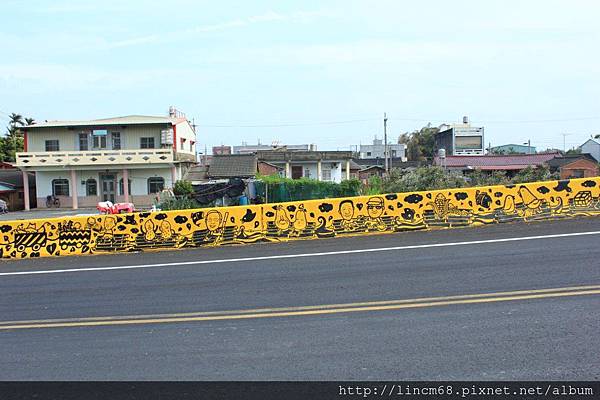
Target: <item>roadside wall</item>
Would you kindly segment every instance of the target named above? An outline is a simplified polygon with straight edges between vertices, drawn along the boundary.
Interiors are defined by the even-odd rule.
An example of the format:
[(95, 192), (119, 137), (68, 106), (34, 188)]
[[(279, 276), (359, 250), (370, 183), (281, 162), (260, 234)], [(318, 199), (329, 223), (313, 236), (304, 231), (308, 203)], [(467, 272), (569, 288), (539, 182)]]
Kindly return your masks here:
[(0, 223), (0, 258), (8, 259), (53, 256), (123, 252), (283, 241), (298, 239), (316, 239), (340, 236), (489, 224), (600, 215), (600, 177), (501, 186), (484, 187), (304, 201), (273, 204), (160, 212), (146, 212), (118, 215), (58, 218), (43, 220), (13, 221)]

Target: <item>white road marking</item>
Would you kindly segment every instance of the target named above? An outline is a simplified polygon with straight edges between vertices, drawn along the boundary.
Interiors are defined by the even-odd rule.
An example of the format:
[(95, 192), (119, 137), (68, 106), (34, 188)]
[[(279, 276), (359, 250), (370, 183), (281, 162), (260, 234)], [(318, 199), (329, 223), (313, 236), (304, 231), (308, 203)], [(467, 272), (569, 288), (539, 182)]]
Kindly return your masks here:
[(365, 253), (419, 249), (486, 244), (513, 242), (529, 240), (538, 240), (569, 237), (600, 235), (600, 231), (592, 231), (590, 232), (584, 232), (544, 235), (494, 239), (470, 241), (414, 245), (377, 248), (309, 253), (276, 255), (268, 256), (223, 259), (190, 261), (152, 264), (133, 265), (102, 267), (92, 267), (65, 269), (6, 272), (0, 273), (0, 276), (29, 275), (83, 272), (108, 271), (117, 270), (183, 266), (226, 263), (294, 258), (332, 256), (337, 255)]

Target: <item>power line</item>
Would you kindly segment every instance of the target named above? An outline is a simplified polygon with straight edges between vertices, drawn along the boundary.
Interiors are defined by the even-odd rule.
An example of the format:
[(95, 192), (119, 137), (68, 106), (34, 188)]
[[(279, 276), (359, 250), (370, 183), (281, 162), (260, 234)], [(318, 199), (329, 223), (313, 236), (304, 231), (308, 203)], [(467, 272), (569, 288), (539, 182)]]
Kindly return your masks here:
[(378, 120), (378, 118), (370, 118), (368, 119), (357, 119), (353, 120), (333, 121), (311, 122), (301, 123), (295, 122), (291, 123), (269, 124), (247, 124), (243, 125), (227, 124), (217, 124), (213, 125), (203, 124), (196, 125), (201, 128), (258, 128), (281, 127), (310, 126), (333, 125), (344, 124), (348, 124), (372, 121)]
[[(293, 122), (249, 124), (237, 124), (233, 123), (215, 124), (197, 124), (201, 128), (267, 128), (290, 127), (313, 126), (318, 126), (337, 125), (370, 122), (379, 120), (379, 118), (366, 118), (364, 119), (341, 120), (333, 121), (305, 122)], [(590, 116), (588, 117), (560, 118), (550, 119), (514, 120), (474, 120), (473, 123), (488, 124), (503, 124), (526, 123), (538, 123), (561, 122), (577, 121), (596, 120), (600, 120), (600, 116)], [(448, 119), (438, 119), (402, 117), (394, 117), (387, 120), (399, 121), (422, 122), (448, 122)]]

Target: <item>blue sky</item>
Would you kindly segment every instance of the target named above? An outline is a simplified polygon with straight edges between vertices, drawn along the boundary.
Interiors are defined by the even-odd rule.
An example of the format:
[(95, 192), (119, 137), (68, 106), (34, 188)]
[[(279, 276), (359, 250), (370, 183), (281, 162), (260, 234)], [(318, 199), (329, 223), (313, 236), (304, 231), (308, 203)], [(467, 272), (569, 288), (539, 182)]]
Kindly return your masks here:
[(495, 145), (530, 141), (540, 149), (563, 146), (563, 133), (567, 133), (567, 149), (600, 132), (600, 23), (600, 2), (594, 0), (462, 1), (325, 1), (110, 1), (27, 1), (3, 0), (0, 22), (0, 123), (6, 125), (6, 113), (16, 112), (39, 119), (84, 119), (133, 114), (164, 115), (170, 105), (174, 105), (197, 123), (199, 142), (208, 146), (246, 142), (317, 143), (320, 149), (349, 149), (351, 145), (370, 142), (375, 134), (382, 136), (382, 113), (388, 112), (390, 138), (425, 125), (459, 121), (464, 114), (486, 129), (486, 141)]

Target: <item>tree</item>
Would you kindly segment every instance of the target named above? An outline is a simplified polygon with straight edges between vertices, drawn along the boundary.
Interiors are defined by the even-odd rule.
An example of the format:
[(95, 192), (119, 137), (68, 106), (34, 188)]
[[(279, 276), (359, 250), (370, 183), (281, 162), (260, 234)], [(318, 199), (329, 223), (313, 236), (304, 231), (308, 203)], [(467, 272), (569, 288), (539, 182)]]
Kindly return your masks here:
[(439, 128), (430, 126), (432, 124), (428, 124), (419, 130), (414, 131), (410, 133), (406, 132), (400, 136), (398, 142), (401, 143), (406, 144), (407, 148), (407, 158), (412, 161), (418, 161), (431, 160), (435, 155), (435, 134), (439, 133)]
[(24, 121), (22, 115), (14, 113), (12, 113), (8, 116), (10, 120), (9, 125), (14, 127), (18, 126), (22, 126)]
[(512, 183), (523, 183), (539, 181), (544, 181), (558, 179), (559, 177), (557, 173), (552, 174), (547, 166), (539, 166), (535, 167), (530, 166), (518, 172), (512, 179)]
[(27, 117), (26, 119), (25, 117), (25, 125), (33, 125), (35, 122), (36, 121), (32, 118)]
[(173, 193), (177, 196), (183, 197), (185, 198), (189, 198), (194, 194), (194, 190), (191, 182), (189, 181), (183, 180), (179, 180), (177, 181), (176, 181), (173, 187)]
[(0, 137), (0, 161), (13, 162), (16, 160), (16, 152), (21, 152), (24, 148), (24, 141), (23, 134), (20, 128), (26, 124), (24, 123), (30, 124), (29, 121), (33, 122), (33, 118), (26, 118), (24, 119), (22, 115), (17, 113), (11, 113), (9, 116), (9, 123), (6, 129), (6, 134), (4, 137)]
[(466, 180), (462, 177), (453, 173), (445, 171), (441, 167), (430, 166), (428, 167), (421, 167), (411, 171), (403, 171), (399, 169), (393, 169), (387, 177), (384, 177), (381, 183), (381, 188), (383, 192), (388, 193), (404, 192), (419, 191), (462, 187), (466, 186)]

